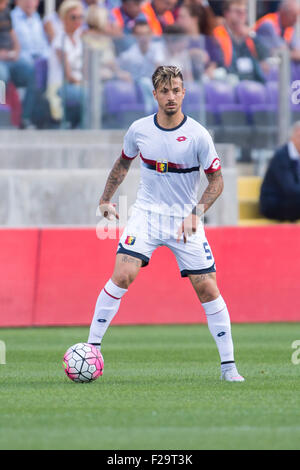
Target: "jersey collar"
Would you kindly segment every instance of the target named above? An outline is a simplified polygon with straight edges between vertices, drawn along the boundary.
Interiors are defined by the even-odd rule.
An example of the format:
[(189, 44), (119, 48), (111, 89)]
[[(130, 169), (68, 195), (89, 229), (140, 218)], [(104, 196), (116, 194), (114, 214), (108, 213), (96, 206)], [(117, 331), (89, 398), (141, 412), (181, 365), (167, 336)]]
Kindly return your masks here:
[(186, 122), (187, 118), (187, 117), (185, 114), (183, 119), (179, 125), (173, 128), (164, 128), (159, 125), (157, 119), (157, 114), (155, 114), (154, 117), (154, 124), (161, 130), (169, 132), (170, 131), (174, 131), (178, 129)]

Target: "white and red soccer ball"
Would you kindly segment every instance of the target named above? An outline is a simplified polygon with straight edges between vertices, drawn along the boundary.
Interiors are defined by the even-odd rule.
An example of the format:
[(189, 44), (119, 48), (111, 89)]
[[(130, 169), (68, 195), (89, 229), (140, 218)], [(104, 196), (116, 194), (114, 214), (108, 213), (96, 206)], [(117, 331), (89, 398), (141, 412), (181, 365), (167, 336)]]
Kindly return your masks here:
[(67, 376), (74, 382), (90, 382), (95, 380), (103, 374), (104, 362), (101, 352), (93, 345), (86, 343), (77, 343), (69, 348), (66, 352), (63, 359), (63, 367)]

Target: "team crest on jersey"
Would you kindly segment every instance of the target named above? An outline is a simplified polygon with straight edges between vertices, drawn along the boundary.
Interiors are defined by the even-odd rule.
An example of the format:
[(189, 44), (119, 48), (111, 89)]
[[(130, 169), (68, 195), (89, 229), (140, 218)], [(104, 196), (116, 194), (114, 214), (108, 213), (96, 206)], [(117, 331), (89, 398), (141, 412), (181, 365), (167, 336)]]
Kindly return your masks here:
[(162, 160), (164, 161), (157, 161), (156, 164), (156, 171), (160, 173), (164, 173), (168, 172), (168, 161), (166, 160)]
[(133, 245), (135, 243), (136, 239), (136, 237), (132, 236), (127, 236), (125, 242), (125, 244), (129, 245)]
[(188, 139), (184, 136), (181, 136), (176, 139), (178, 142), (182, 142)]

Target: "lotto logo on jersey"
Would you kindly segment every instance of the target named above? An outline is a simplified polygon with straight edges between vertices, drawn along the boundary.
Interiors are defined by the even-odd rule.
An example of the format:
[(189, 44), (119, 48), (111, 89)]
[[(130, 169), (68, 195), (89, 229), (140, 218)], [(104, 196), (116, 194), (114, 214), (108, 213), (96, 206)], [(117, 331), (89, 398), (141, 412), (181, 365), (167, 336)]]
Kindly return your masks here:
[(157, 161), (156, 164), (156, 171), (160, 173), (166, 173), (168, 170), (168, 161)]
[(184, 136), (181, 136), (176, 139), (178, 142), (182, 142), (188, 139)]
[(125, 242), (125, 244), (129, 245), (133, 245), (135, 243), (136, 239), (136, 237), (132, 236), (127, 236)]

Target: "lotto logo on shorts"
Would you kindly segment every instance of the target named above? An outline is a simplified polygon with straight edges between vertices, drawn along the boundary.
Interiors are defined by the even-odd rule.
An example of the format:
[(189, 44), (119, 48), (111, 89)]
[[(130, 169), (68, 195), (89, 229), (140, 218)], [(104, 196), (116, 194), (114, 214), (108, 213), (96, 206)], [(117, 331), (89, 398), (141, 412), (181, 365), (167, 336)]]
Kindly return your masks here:
[(156, 171), (160, 173), (166, 173), (168, 170), (168, 161), (157, 161), (156, 164)]
[(136, 239), (136, 237), (132, 236), (127, 236), (126, 241), (125, 239), (125, 244), (129, 245), (133, 245), (135, 243)]

